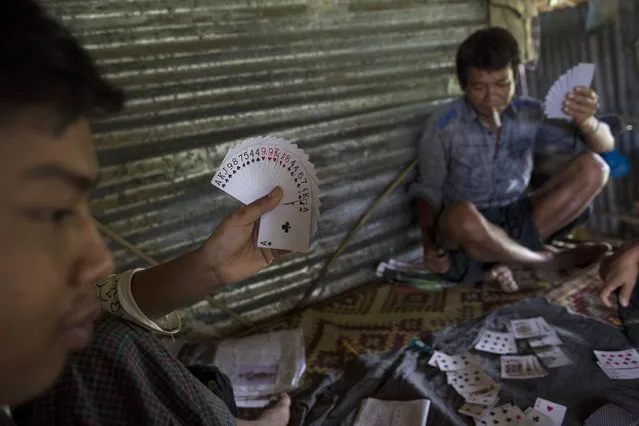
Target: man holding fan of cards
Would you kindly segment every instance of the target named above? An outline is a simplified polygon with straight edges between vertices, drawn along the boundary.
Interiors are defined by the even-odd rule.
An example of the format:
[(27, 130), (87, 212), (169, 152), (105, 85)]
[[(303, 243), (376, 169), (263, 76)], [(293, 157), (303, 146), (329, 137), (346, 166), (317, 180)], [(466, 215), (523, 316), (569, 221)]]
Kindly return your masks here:
[[(605, 247), (592, 245), (559, 252), (550, 249), (543, 244), (560, 232), (569, 232), (575, 221), (607, 183), (609, 168), (599, 154), (614, 150), (614, 139), (608, 126), (597, 119), (598, 95), (589, 87), (578, 87), (564, 95), (563, 112), (570, 120), (546, 119), (541, 101), (515, 96), (515, 70), (521, 61), (516, 39), (505, 29), (489, 28), (477, 31), (466, 39), (458, 49), (456, 60), (457, 76), (465, 95), (432, 114), (419, 145), (419, 177), (410, 190), (416, 201), (423, 238), (425, 267), (451, 281), (472, 283), (487, 280), (498, 284), (507, 292), (519, 290), (509, 266), (520, 265), (535, 269), (555, 270), (598, 260), (605, 251)], [(535, 144), (549, 144), (573, 149), (576, 137), (583, 141), (583, 152), (535, 193), (527, 193), (532, 171)]]
[(188, 369), (169, 353), (153, 333), (172, 334), (177, 330), (158, 320), (165, 315), (202, 299), (216, 288), (248, 278), (270, 264), (278, 252), (270, 248), (256, 247), (257, 223), (262, 216), (278, 207), (284, 195), (283, 187), (274, 187), (224, 220), (200, 248), (164, 264), (152, 268), (113, 275), (113, 261), (90, 210), (90, 193), (98, 181), (99, 169), (91, 134), (91, 119), (98, 115), (120, 112), (124, 101), (122, 92), (103, 79), (89, 55), (57, 20), (50, 17), (34, 0), (3, 0), (0, 5), (0, 226), (1, 243), (0, 326), (0, 425), (149, 425), (284, 426), (289, 422), (290, 398), (284, 395), (256, 421), (239, 420), (229, 380), (211, 366)]

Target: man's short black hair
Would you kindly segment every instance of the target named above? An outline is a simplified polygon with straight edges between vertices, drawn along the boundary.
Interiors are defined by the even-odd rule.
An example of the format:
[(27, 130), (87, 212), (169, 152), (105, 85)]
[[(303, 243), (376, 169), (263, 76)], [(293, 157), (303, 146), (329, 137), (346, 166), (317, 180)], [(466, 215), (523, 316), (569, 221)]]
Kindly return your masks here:
[(68, 30), (33, 0), (0, 0), (0, 123), (11, 119), (15, 113), (29, 107), (43, 107), (55, 114), (55, 131), (60, 132), (69, 124), (82, 117), (90, 118), (110, 113), (118, 112), (123, 108), (124, 100), (123, 93), (101, 77), (92, 59)]
[(456, 58), (456, 66), (459, 83), (462, 89), (465, 90), (468, 82), (469, 68), (474, 68), (491, 71), (495, 71), (503, 69), (510, 66), (515, 70), (521, 62), (519, 45), (517, 41), (511, 33), (505, 29), (497, 27), (492, 27), (486, 29), (478, 30), (467, 38), (459, 47)]

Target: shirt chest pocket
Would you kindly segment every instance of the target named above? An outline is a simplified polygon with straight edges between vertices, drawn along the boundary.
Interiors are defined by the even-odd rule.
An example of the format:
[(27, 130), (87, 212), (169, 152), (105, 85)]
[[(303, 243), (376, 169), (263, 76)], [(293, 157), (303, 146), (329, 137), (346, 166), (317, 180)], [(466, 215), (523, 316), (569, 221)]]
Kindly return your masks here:
[(451, 186), (459, 190), (474, 190), (484, 188), (490, 184), (491, 176), (491, 171), (485, 161), (485, 157), (482, 153), (476, 152), (472, 153), (468, 152), (453, 152), (451, 157), (449, 173)]

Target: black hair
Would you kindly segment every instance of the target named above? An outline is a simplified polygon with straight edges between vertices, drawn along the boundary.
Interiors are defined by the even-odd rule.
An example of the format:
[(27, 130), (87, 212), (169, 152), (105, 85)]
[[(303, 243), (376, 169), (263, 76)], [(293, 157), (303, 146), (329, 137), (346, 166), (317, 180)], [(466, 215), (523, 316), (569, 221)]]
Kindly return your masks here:
[(55, 124), (53, 131), (60, 132), (68, 125), (82, 117), (92, 118), (121, 111), (125, 102), (122, 91), (113, 86), (101, 76), (92, 58), (69, 31), (34, 0), (0, 0), (0, 121), (4, 122), (17, 112), (29, 107), (44, 107), (54, 114)]
[(491, 71), (496, 71), (511, 66), (514, 72), (521, 62), (519, 45), (515, 38), (510, 32), (505, 29), (497, 27), (492, 27), (476, 31), (470, 35), (459, 47), (456, 58), (456, 67), (459, 83), (462, 89), (465, 90), (468, 82), (469, 68), (474, 68)]

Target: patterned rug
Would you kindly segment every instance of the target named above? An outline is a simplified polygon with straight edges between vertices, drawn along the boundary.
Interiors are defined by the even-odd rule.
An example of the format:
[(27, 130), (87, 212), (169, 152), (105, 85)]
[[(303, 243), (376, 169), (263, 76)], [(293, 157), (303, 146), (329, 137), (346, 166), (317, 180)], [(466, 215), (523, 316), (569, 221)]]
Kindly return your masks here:
[(436, 292), (425, 292), (392, 284), (380, 283), (372, 284), (342, 296), (338, 299), (319, 307), (310, 308), (301, 313), (277, 321), (262, 328), (259, 333), (301, 327), (304, 332), (307, 354), (307, 378), (323, 374), (342, 366), (352, 357), (362, 353), (388, 352), (404, 346), (417, 337), (424, 337), (446, 326), (476, 319), (502, 306), (527, 298), (546, 294), (550, 302), (566, 306), (574, 311), (614, 324), (620, 323), (615, 310), (606, 308), (597, 300), (601, 283), (596, 273), (599, 267), (595, 266), (582, 271), (577, 271), (570, 276), (552, 284), (537, 281), (523, 271), (514, 272), (522, 290), (514, 294), (506, 294), (495, 288), (482, 285), (467, 285)]
[(487, 288), (481, 285), (462, 286), (437, 292), (425, 292), (392, 284), (376, 283), (347, 294), (332, 302), (320, 307), (307, 309), (302, 313), (277, 321), (260, 330), (264, 332), (300, 327), (304, 330), (307, 355), (308, 373), (326, 373), (343, 365), (351, 357), (361, 353), (388, 352), (403, 346), (415, 338), (425, 336), (446, 326), (475, 319), (493, 310), (526, 297), (533, 297), (543, 293), (546, 289), (539, 285), (527, 285), (525, 291), (515, 294), (505, 294), (495, 289)]
[(581, 274), (574, 278), (566, 280), (562, 285), (550, 291), (545, 297), (552, 303), (564, 306), (571, 310), (599, 320), (605, 322), (617, 325), (621, 324), (618, 314), (618, 308), (616, 304), (611, 308), (606, 307), (601, 301), (599, 295), (603, 284), (598, 274), (598, 265), (586, 270)]

